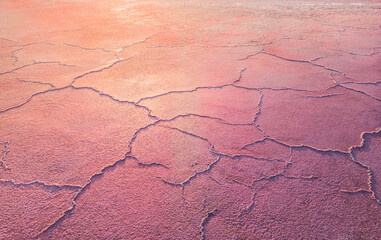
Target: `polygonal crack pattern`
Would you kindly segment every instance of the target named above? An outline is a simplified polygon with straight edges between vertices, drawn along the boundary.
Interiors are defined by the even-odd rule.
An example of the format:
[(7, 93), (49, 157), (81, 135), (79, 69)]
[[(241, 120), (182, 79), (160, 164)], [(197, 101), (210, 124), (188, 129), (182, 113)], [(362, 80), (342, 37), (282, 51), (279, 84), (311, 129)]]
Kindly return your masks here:
[(212, 1), (91, 1), (6, 1), (0, 3), (0, 165), (0, 239), (331, 239), (379, 239), (381, 226), (381, 68), (381, 39), (379, 11), (380, 4), (372, 0), (348, 1), (256, 1), (242, 0)]

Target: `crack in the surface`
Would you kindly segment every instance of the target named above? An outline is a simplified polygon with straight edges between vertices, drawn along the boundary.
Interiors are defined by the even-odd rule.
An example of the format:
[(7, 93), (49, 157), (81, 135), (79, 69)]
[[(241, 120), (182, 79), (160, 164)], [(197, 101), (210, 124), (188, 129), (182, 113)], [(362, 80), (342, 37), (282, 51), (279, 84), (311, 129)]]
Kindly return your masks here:
[(33, 63), (27, 64), (13, 69), (5, 72), (1, 72), (0, 75), (2, 75), (12, 73), (18, 70), (32, 66), (42, 64), (53, 64), (51, 63), (57, 64), (61, 66), (70, 67), (77, 67), (74, 65), (63, 64), (59, 61), (45, 61), (37, 62), (33, 60)]
[(213, 167), (215, 165), (220, 161), (220, 156), (217, 156), (216, 160), (209, 164), (207, 168), (199, 172), (196, 172), (192, 175), (182, 182), (180, 183), (176, 183), (165, 180), (162, 178), (158, 176), (156, 178), (160, 179), (163, 182), (171, 186), (177, 187), (181, 187), (182, 191), (184, 191), (184, 187), (188, 184), (189, 184), (191, 180), (199, 175), (208, 173)]
[(63, 185), (57, 184), (48, 184), (44, 182), (40, 181), (34, 181), (26, 183), (17, 183), (12, 180), (0, 180), (0, 183), (4, 184), (8, 184), (13, 186), (14, 187), (26, 186), (25, 187), (36, 185), (34, 186), (41, 186), (47, 189), (59, 190), (60, 189), (66, 189), (74, 191), (79, 191), (83, 188), (82, 187), (77, 185), (73, 185), (61, 184)]
[(240, 71), (238, 79), (232, 82), (232, 84), (234, 84), (240, 81), (242, 77), (242, 74), (248, 69), (245, 67)]
[(353, 152), (354, 149), (360, 149), (364, 147), (366, 143), (365, 142), (364, 135), (380, 134), (381, 133), (381, 129), (378, 130), (374, 132), (363, 132), (361, 135), (362, 141), (360, 145), (358, 146), (353, 146), (350, 148), (349, 155), (353, 162), (357, 163), (360, 166), (366, 169), (368, 174), (368, 185), (373, 197), (376, 201), (377, 203), (381, 205), (381, 199), (378, 199), (374, 191), (373, 180), (373, 174), (372, 169), (364, 164), (357, 160)]
[(126, 156), (135, 160), (137, 163), (139, 167), (161, 167), (166, 169), (170, 169), (170, 168), (163, 164), (157, 162), (149, 163), (145, 163), (141, 162), (138, 158), (130, 154), (127, 154)]
[(276, 54), (269, 52), (265, 50), (262, 50), (258, 52), (257, 53), (246, 56), (245, 58), (239, 59), (237, 60), (246, 60), (252, 57), (256, 56), (260, 54), (263, 54), (275, 57), (279, 59), (291, 62), (303, 63), (310, 64), (314, 66), (318, 67), (334, 72), (342, 74), (344, 74), (342, 71), (334, 69), (331, 68), (314, 62), (323, 57), (316, 58), (312, 60), (302, 60), (292, 59), (280, 56)]
[(328, 48), (328, 50), (331, 50), (339, 52), (350, 55), (357, 56), (362, 56), (366, 57), (368, 56), (370, 57), (375, 55), (379, 53), (379, 52), (375, 50), (378, 48), (367, 48), (372, 50), (372, 53), (368, 54), (364, 54), (352, 52), (347, 52), (343, 50), (336, 49), (332, 49)]
[(144, 97), (137, 101), (136, 104), (140, 104), (140, 102), (151, 99), (153, 99), (157, 98), (171, 94), (184, 93), (188, 93), (195, 92), (201, 89), (217, 89), (229, 86), (233, 86), (231, 85), (233, 84), (230, 83), (226, 84), (218, 86), (211, 86), (197, 87), (191, 90), (175, 90), (171, 91), (156, 95), (152, 96)]
[[(141, 104), (139, 103), (145, 100), (152, 99), (153, 99), (171, 94), (191, 93), (194, 92), (195, 92), (201, 89), (220, 89), (225, 87), (230, 86), (238, 88), (238, 86), (235, 86), (234, 83), (239, 82), (241, 78), (244, 71), (248, 68), (244, 67), (239, 73), (239, 77), (231, 83), (229, 83), (217, 86), (205, 86), (197, 87), (193, 89), (189, 90), (174, 90), (160, 94), (159, 94), (152, 96), (144, 97), (137, 101), (136, 104)], [(249, 89), (252, 90), (258, 90), (256, 89)]]
[(5, 159), (7, 155), (9, 152), (8, 145), (9, 147), (9, 142), (2, 142), (4, 143), (0, 143), (4, 145), (3, 152), (3, 154), (0, 161), (0, 166), (3, 171), (6, 171), (11, 170), (11, 169), (7, 167), (5, 163)]
[(257, 124), (257, 120), (260, 114), (261, 114), (262, 108), (261, 110), (263, 100), (263, 96), (264, 96), (261, 89), (260, 91), (259, 89), (260, 98), (257, 105), (257, 111), (252, 122), (256, 127), (262, 134), (265, 138), (268, 137), (268, 136), (262, 128)]
[(246, 60), (250, 58), (258, 55), (262, 53), (263, 53), (263, 49), (253, 54), (247, 55), (246, 57), (238, 59), (237, 60), (241, 61)]
[(33, 42), (22, 44), (18, 44), (7, 46), (7, 48), (16, 47), (20, 47), (21, 49), (31, 45), (43, 44), (54, 45), (52, 44), (51, 44), (45, 41), (40, 41), (38, 42)]
[(128, 145), (128, 149), (129, 149), (127, 153), (126, 152), (126, 156), (131, 154), (132, 150), (132, 145), (136, 139), (139, 133), (143, 131), (145, 131), (149, 128), (153, 126), (154, 126), (159, 123), (159, 120), (156, 121), (145, 126), (138, 129), (133, 135)]
[[(251, 145), (262, 142), (266, 140), (269, 140), (282, 145), (288, 147), (292, 149), (301, 148), (307, 148), (314, 151), (318, 152), (327, 153), (331, 153), (342, 154), (349, 157), (352, 161), (356, 163), (361, 167), (366, 169), (368, 174), (368, 182), (369, 190), (363, 189), (358, 189), (352, 192), (371, 192), (373, 197), (374, 197), (379, 204), (381, 204), (381, 202), (379, 198), (378, 200), (374, 192), (374, 188), (372, 185), (372, 170), (367, 166), (356, 160), (354, 155), (353, 154), (353, 149), (361, 148), (364, 146), (365, 142), (364, 135), (367, 134), (377, 134), (381, 132), (381, 128), (371, 132), (365, 132), (361, 133), (361, 137), (362, 141), (361, 141), (360, 145), (351, 146), (348, 151), (343, 151), (332, 149), (319, 149), (311, 146), (300, 144), (302, 145), (290, 145), (269, 137), (244, 145), (241, 149), (243, 149)], [(343, 189), (339, 190), (348, 193), (352, 191), (342, 190)], [(327, 184), (328, 184), (320, 179), (319, 180), (321, 181)], [(262, 181), (264, 179), (258, 179)], [(270, 178), (275, 177), (274, 175)], [(279, 175), (284, 175), (283, 173)]]
[(28, 80), (21, 79), (17, 79), (18, 81), (27, 83), (31, 83), (43, 85), (47, 85), (54, 89), (55, 88), (56, 88), (53, 84), (49, 83), (42, 82), (38, 81)]
[(260, 143), (265, 141), (268, 140), (286, 147), (295, 149), (300, 148), (307, 148), (317, 152), (330, 153), (336, 153), (345, 154), (349, 154), (349, 150), (347, 151), (343, 151), (335, 149), (321, 149), (311, 146), (303, 144), (295, 145), (291, 145), (275, 139), (276, 138), (269, 137), (265, 137), (265, 138), (249, 143), (245, 145), (240, 148), (241, 150), (246, 148), (257, 143)]
[(154, 35), (151, 35), (142, 40), (132, 43), (128, 45), (123, 46), (123, 47), (118, 50), (116, 50), (117, 53), (121, 53), (122, 52), (126, 49), (133, 46), (144, 43), (145, 42), (152, 38), (152, 37), (157, 34), (152, 34)]
[(22, 103), (8, 108), (0, 111), (0, 114), (7, 112), (11, 110), (17, 109), (25, 105), (30, 102), (33, 98), (37, 96), (42, 95), (49, 92), (59, 91), (71, 87), (69, 86), (65, 86), (67, 87), (59, 88), (49, 89), (44, 91), (35, 93), (30, 96), (26, 101)]
[[(381, 99), (374, 96), (364, 91), (354, 89), (343, 85), (344, 83), (342, 84), (337, 81), (332, 75), (333, 74), (332, 71), (329, 75), (331, 79), (335, 84), (334, 86), (328, 88), (327, 90), (332, 89), (337, 87), (341, 87), (348, 90), (362, 94), (367, 96), (375, 100), (380, 101), (381, 101)], [(379, 82), (378, 80), (377, 84)], [(366, 84), (365, 82), (364, 84)]]
[(196, 134), (188, 132), (184, 130), (182, 130), (178, 128), (168, 126), (164, 125), (161, 125), (163, 126), (159, 126), (161, 127), (169, 129), (176, 130), (187, 135), (200, 139), (204, 141), (208, 142), (208, 144), (209, 144), (211, 148), (210, 147), (211, 152), (214, 148), (214, 145), (206, 138), (200, 136)]
[(11, 52), (11, 58), (15, 59), (14, 60), (13, 64), (11, 65), (14, 65), (18, 62), (18, 58), (15, 54), (16, 52), (21, 50), (24, 48), (22, 47), (17, 49), (16, 49)]
[(25, 105), (31, 101), (34, 97), (45, 94), (51, 92), (59, 91), (70, 88), (70, 89), (77, 90), (90, 90), (98, 94), (98, 95), (106, 97), (111, 100), (118, 103), (125, 104), (130, 104), (138, 108), (144, 109), (147, 113), (148, 117), (153, 119), (158, 120), (158, 118), (153, 116), (150, 114), (151, 110), (148, 107), (139, 105), (133, 102), (127, 101), (119, 100), (108, 94), (103, 93), (93, 88), (89, 87), (76, 87), (70, 85), (60, 88), (56, 88), (50, 89), (40, 92), (35, 93), (33, 94), (24, 102), (15, 106), (10, 107), (4, 110), (0, 110), (0, 114), (7, 112), (11, 110), (19, 108)]
[(254, 192), (253, 196), (249, 205), (242, 211), (241, 212), (238, 216), (238, 218), (242, 217), (243, 215), (252, 211), (252, 210), (255, 206), (255, 202), (256, 194), (258, 193)]
[(75, 81), (81, 78), (91, 74), (98, 73), (111, 68), (115, 65), (119, 63), (127, 61), (133, 58), (135, 58), (133, 57), (135, 56), (124, 59), (120, 59), (112, 63), (111, 65), (104, 67), (100, 69), (90, 71), (80, 75), (74, 78), (70, 84), (71, 85), (72, 85), (76, 82)]
[(307, 60), (300, 60), (292, 59), (280, 56), (270, 52), (264, 51), (262, 51), (262, 53), (287, 61), (293, 62), (304, 63), (310, 64), (317, 67), (323, 68), (332, 72), (340, 73), (341, 74), (345, 74), (342, 71), (334, 69), (331, 68), (320, 64), (314, 63), (313, 61)]
[(247, 87), (239, 85), (231, 84), (231, 86), (235, 86), (234, 87), (248, 90), (257, 91), (263, 90), (280, 91), (288, 91), (305, 92), (316, 92), (316, 91), (304, 89), (299, 89), (284, 87), (280, 88), (262, 87)]
[(202, 171), (198, 172), (196, 172), (185, 180), (183, 182), (179, 183), (175, 183), (164, 180), (163, 179), (159, 177), (161, 180), (173, 186), (180, 186), (183, 190), (185, 185), (190, 183), (191, 180), (199, 175), (204, 174), (210, 171), (213, 167), (215, 165), (220, 161), (220, 156), (217, 156), (216, 160), (211, 163), (207, 166), (207, 168)]
[(227, 122), (221, 118), (209, 116), (207, 115), (203, 115), (192, 113), (187, 113), (185, 114), (181, 114), (176, 116), (169, 119), (161, 119), (158, 121), (163, 122), (169, 122), (174, 121), (179, 118), (185, 118), (195, 116), (193, 117), (205, 118), (218, 121), (222, 124), (232, 126), (251, 126), (254, 124), (250, 123), (233, 123)]
[(336, 94), (329, 94), (325, 95), (313, 96), (314, 95), (305, 96), (305, 98), (326, 98), (338, 96), (345, 95), (344, 93), (338, 93)]
[[(184, 195), (184, 186), (189, 183), (192, 179), (196, 177), (197, 175), (207, 173), (211, 170), (212, 167), (220, 161), (220, 155), (215, 153), (214, 150), (214, 145), (207, 139), (197, 135), (177, 128), (166, 126), (158, 126), (160, 127), (178, 131), (182, 133), (202, 140), (207, 142), (209, 144), (210, 148), (209, 150), (212, 154), (217, 155), (217, 159), (208, 165), (208, 166), (205, 170), (198, 172), (196, 172), (187, 179), (180, 183), (175, 183), (168, 181), (167, 181), (162, 178), (158, 176), (156, 177), (166, 184), (171, 185), (169, 186), (181, 187), (182, 191), (182, 198), (186, 203)], [(129, 149), (125, 156), (126, 157), (131, 157), (138, 161), (140, 163), (137, 158), (132, 155), (132, 146), (137, 137), (142, 131), (146, 131), (147, 129), (156, 125), (162, 121), (163, 120), (158, 120), (141, 128), (136, 131), (131, 139), (129, 143)], [(163, 167), (168, 169), (170, 168), (160, 163), (154, 163), (146, 164), (142, 163), (143, 166), (158, 166)]]
[(175, 90), (163, 93), (156, 95), (145, 97), (142, 98), (137, 101), (136, 104), (140, 104), (141, 102), (146, 100), (153, 99), (172, 94), (190, 93), (195, 92), (202, 89), (219, 89), (230, 86), (233, 87), (250, 91), (257, 91), (259, 92), (263, 90), (282, 91), (287, 91), (308, 92), (315, 92), (313, 91), (304, 89), (284, 88), (276, 88), (262, 87), (254, 88), (237, 85), (234, 84), (241, 80), (242, 74), (247, 68), (245, 67), (240, 73), (239, 78), (232, 83), (229, 83), (217, 86), (205, 86), (197, 87), (193, 89), (189, 90)]
[(104, 173), (111, 170), (120, 164), (124, 163), (126, 161), (127, 157), (125, 156), (124, 158), (117, 161), (112, 164), (107, 166), (102, 169), (97, 173), (96, 173), (89, 178), (87, 183), (82, 187), (80, 189), (77, 193), (72, 200), (72, 206), (68, 209), (62, 213), (61, 217), (60, 217), (51, 224), (39, 232), (34, 238), (39, 238), (44, 234), (50, 230), (58, 226), (68, 215), (72, 214), (72, 211), (75, 209), (76, 205), (76, 201), (86, 190), (91, 184), (94, 181), (98, 178), (103, 177)]
[(0, 37), (0, 41), (1, 40), (12, 42), (17, 42), (15, 41), (7, 38), (1, 37)]
[(222, 185), (222, 183), (221, 183), (216, 179), (213, 177), (209, 175), (211, 174), (207, 174), (207, 175), (211, 180), (219, 185)]
[(214, 152), (217, 154), (231, 159), (235, 159), (248, 158), (253, 159), (259, 161), (275, 162), (290, 163), (289, 161), (273, 158), (260, 157), (256, 157), (251, 155), (243, 154), (232, 155), (232, 156), (225, 154)]
[(149, 114), (151, 113), (151, 109), (148, 108), (148, 107), (136, 104), (135, 102), (123, 100), (120, 100), (116, 98), (111, 95), (104, 93), (94, 88), (90, 87), (78, 87), (70, 85), (66, 87), (63, 88), (69, 88), (77, 90), (85, 89), (88, 90), (95, 92), (101, 96), (107, 97), (108, 98), (115, 102), (123, 104), (131, 104), (135, 106), (136, 108), (140, 108), (146, 110), (148, 113), (148, 117), (152, 118), (153, 119), (158, 120), (158, 118)]
[(381, 81), (369, 82), (358, 82), (348, 81), (344, 81), (346, 82), (341, 82), (341, 84), (350, 84), (365, 85), (377, 85), (381, 84)]
[[(79, 48), (83, 50), (93, 51), (94, 50), (99, 50), (109, 53), (113, 52), (112, 50), (108, 50), (103, 48), (93, 48), (83, 47), (79, 45), (68, 43), (61, 43), (64, 45), (72, 47)], [(57, 44), (51, 44), (54, 45), (59, 45)]]
[(252, 47), (256, 47), (260, 46), (263, 50), (263, 46), (265, 46), (273, 44), (273, 42), (262, 42), (251, 40), (245, 43), (232, 45), (214, 45), (210, 44), (206, 45), (195, 45), (197, 46), (205, 48), (235, 48)]
[(216, 208), (212, 209), (213, 210), (207, 212), (206, 216), (202, 219), (200, 225), (199, 224), (200, 230), (200, 239), (203, 240), (205, 239), (205, 228), (207, 224), (210, 220), (211, 218), (217, 214), (218, 210), (219, 209)]

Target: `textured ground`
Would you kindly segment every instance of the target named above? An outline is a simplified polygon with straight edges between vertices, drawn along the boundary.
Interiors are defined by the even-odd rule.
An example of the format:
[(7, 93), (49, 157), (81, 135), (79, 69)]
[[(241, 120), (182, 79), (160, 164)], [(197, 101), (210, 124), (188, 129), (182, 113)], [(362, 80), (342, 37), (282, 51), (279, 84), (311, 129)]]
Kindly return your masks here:
[(381, 4), (377, 1), (255, 1), (251, 0), (139, 1), (31, 1), (21, 0), (0, 2), (0, 221), (0, 239), (320, 239), (381, 239)]

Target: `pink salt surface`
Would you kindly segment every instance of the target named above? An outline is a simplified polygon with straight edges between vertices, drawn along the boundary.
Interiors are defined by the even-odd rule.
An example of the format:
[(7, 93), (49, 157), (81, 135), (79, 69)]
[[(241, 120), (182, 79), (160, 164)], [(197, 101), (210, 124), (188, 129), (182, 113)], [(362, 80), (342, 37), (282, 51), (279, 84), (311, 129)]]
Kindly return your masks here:
[(381, 219), (381, 138), (381, 63), (380, 2), (371, 0), (303, 1), (274, 0), (178, 1), (97, 1), (46, 1), (0, 1), (0, 193), (0, 239), (380, 239)]

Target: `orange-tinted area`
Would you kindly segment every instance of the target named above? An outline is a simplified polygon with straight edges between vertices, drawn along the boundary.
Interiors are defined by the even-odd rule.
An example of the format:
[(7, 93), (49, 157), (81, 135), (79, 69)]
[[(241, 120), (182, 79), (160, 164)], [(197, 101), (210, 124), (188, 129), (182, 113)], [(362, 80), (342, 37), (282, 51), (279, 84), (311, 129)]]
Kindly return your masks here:
[(179, 1), (113, 0), (109, 1), (71, 0), (3, 0), (0, 6), (0, 239), (321, 239), (381, 239), (381, 3), (376, 0), (307, 0), (183, 0)]

